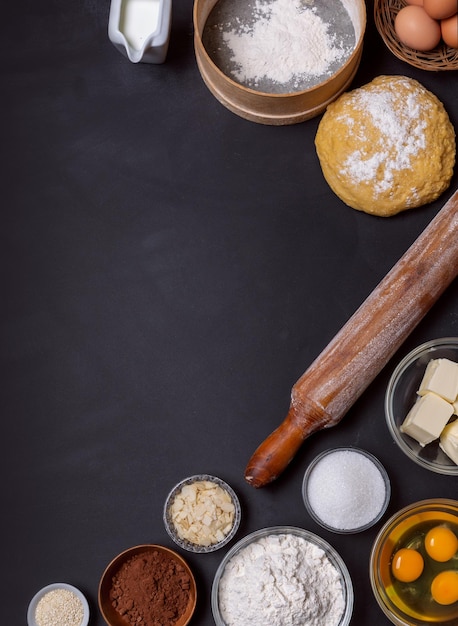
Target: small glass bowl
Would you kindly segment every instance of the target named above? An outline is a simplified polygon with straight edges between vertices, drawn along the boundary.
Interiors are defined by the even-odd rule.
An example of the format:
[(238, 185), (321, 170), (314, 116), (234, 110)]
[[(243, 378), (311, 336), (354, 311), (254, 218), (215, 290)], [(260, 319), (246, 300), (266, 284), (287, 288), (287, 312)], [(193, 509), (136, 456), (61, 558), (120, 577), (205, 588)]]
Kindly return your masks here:
[(192, 618), (196, 607), (197, 597), (196, 582), (192, 571), (187, 563), (178, 553), (164, 546), (152, 544), (143, 544), (126, 549), (120, 553), (108, 564), (103, 573), (99, 583), (98, 594), (98, 602), (100, 611), (106, 623), (110, 626), (126, 626), (128, 623), (125, 617), (119, 614), (113, 606), (110, 595), (113, 579), (122, 566), (128, 561), (137, 555), (152, 552), (159, 552), (164, 557), (176, 562), (184, 569), (189, 578), (190, 582), (189, 597), (187, 606), (184, 612), (175, 623), (175, 626), (187, 626)]
[(433, 340), (420, 345), (404, 357), (395, 369), (388, 384), (385, 397), (385, 412), (388, 428), (393, 438), (399, 447), (409, 458), (422, 467), (437, 473), (458, 476), (458, 467), (441, 449), (437, 441), (431, 443), (423, 447), (414, 439), (400, 431), (400, 427), (416, 400), (416, 394), (428, 363), (432, 359), (447, 358), (458, 363), (458, 336)]
[[(350, 534), (364, 531), (376, 524), (384, 514), (390, 501), (391, 491), (390, 481), (387, 473), (384, 467), (378, 459), (367, 451), (354, 447), (340, 447), (326, 450), (317, 456), (309, 465), (304, 475), (302, 486), (302, 495), (306, 509), (314, 521), (327, 530), (340, 534)], [(371, 463), (379, 473), (384, 486), (384, 499), (375, 515), (371, 517), (363, 524), (358, 526), (341, 528), (330, 524), (323, 520), (312, 505), (309, 496), (309, 488), (310, 482), (320, 462), (334, 454), (342, 452), (349, 452), (361, 455)], [(339, 465), (338, 475), (332, 478), (339, 481), (342, 487), (340, 493), (352, 496), (348, 493), (351, 487), (351, 483), (347, 486), (342, 482), (345, 477), (345, 469), (343, 465)], [(348, 510), (353, 512), (358, 505), (358, 502), (353, 502), (350, 507), (350, 501), (348, 504)], [(371, 489), (373, 485), (367, 484), (367, 489)], [(358, 486), (361, 484), (358, 479)]]
[[(458, 622), (458, 603), (446, 606), (435, 605), (429, 597), (430, 578), (442, 570), (458, 569), (458, 555), (448, 562), (425, 565), (422, 576), (426, 577), (422, 583), (423, 587), (417, 591), (419, 597), (430, 603), (437, 615), (427, 616), (410, 607), (403, 597), (403, 586), (397, 583), (391, 573), (391, 561), (394, 552), (405, 545), (424, 551), (417, 544), (428, 530), (437, 525), (450, 524), (458, 528), (458, 501), (447, 499), (430, 499), (417, 502), (407, 506), (392, 516), (379, 531), (372, 548), (370, 558), (370, 582), (376, 600), (386, 617), (397, 626), (425, 626), (430, 623), (442, 626), (456, 626)], [(407, 594), (413, 594), (412, 587), (416, 583), (404, 583)]]
[(302, 538), (323, 550), (330, 562), (336, 569), (340, 575), (341, 582), (345, 606), (340, 622), (334, 626), (349, 626), (352, 615), (354, 600), (354, 593), (351, 578), (348, 570), (342, 558), (333, 547), (320, 537), (308, 531), (301, 528), (286, 526), (277, 526), (258, 530), (246, 536), (234, 545), (227, 553), (220, 564), (216, 572), (213, 583), (211, 593), (211, 603), (213, 615), (216, 626), (227, 626), (221, 613), (219, 605), (219, 586), (225, 569), (228, 563), (236, 554), (249, 545), (256, 542), (261, 538), (273, 535), (291, 534)]
[(46, 586), (36, 593), (30, 602), (27, 614), (27, 620), (28, 626), (38, 626), (35, 616), (37, 606), (41, 599), (49, 592), (57, 590), (66, 590), (72, 592), (81, 602), (83, 610), (83, 615), (82, 620), (79, 626), (87, 626), (89, 622), (89, 614), (90, 616), (89, 606), (86, 598), (80, 590), (70, 584), (64, 583), (53, 583)]
[[(239, 500), (235, 492), (226, 482), (219, 478), (208, 474), (199, 474), (184, 479), (175, 485), (167, 497), (165, 502), (163, 514), (163, 519), (166, 530), (168, 534), (175, 543), (183, 549), (191, 552), (200, 553), (209, 553), (217, 550), (228, 544), (234, 537), (239, 527), (241, 519), (241, 508)], [(175, 498), (181, 491), (183, 487), (200, 481), (208, 481), (213, 483), (221, 488), (228, 493), (234, 506), (234, 516), (231, 530), (225, 536), (221, 541), (205, 546), (185, 540), (178, 535), (171, 515), (171, 507)]]

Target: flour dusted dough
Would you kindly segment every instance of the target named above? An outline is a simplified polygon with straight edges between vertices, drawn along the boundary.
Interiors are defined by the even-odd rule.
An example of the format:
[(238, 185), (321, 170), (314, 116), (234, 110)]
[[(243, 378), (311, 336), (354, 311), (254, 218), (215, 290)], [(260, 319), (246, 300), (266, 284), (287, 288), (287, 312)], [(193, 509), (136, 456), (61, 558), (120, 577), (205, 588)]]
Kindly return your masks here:
[(438, 98), (413, 79), (401, 76), (381, 76), (364, 86), (344, 94), (329, 105), (319, 125), (315, 140), (315, 145), (324, 176), (331, 188), (346, 204), (355, 209), (379, 216), (390, 216), (404, 210), (420, 206), (436, 199), (449, 186), (452, 177), (456, 151), (455, 132), (446, 111)]

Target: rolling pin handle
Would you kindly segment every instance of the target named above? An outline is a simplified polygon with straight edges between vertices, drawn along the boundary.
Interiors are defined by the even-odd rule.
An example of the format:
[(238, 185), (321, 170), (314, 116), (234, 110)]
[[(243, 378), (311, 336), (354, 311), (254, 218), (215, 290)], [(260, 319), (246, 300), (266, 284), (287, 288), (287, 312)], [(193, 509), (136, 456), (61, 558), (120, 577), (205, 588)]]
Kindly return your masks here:
[(245, 480), (252, 486), (256, 488), (263, 487), (277, 478), (286, 468), (294, 457), (304, 441), (313, 431), (305, 432), (298, 424), (295, 414), (295, 409), (291, 406), (285, 419), (261, 444), (253, 454), (245, 470)]

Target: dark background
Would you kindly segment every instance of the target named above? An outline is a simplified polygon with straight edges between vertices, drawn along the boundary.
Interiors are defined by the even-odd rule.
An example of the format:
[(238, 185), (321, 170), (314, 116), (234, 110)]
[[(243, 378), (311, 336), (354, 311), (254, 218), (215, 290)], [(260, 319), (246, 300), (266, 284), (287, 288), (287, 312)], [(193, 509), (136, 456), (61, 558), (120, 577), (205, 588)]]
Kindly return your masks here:
[[(131, 64), (107, 39), (109, 1), (26, 0), (4, 6), (0, 40), (2, 73), (2, 222), (1, 226), (2, 310), (1, 388), (3, 489), (2, 624), (24, 625), (28, 603), (37, 590), (50, 582), (65, 581), (80, 587), (91, 603), (91, 626), (104, 624), (97, 606), (97, 584), (106, 565), (119, 551), (147, 541), (174, 547), (162, 525), (162, 506), (171, 487), (189, 474), (208, 472), (226, 479), (240, 495), (244, 515), (237, 539), (263, 526), (298, 525), (319, 534), (337, 548), (350, 570), (356, 592), (353, 626), (389, 624), (373, 599), (368, 576), (369, 551), (380, 525), (359, 535), (341, 536), (317, 528), (304, 509), (300, 488), (306, 466), (319, 451), (338, 445), (358, 445), (377, 455), (387, 468), (392, 482), (392, 499), (385, 518), (407, 504), (423, 498), (458, 496), (456, 478), (433, 474), (409, 461), (392, 441), (385, 424), (383, 405), (385, 388), (395, 364), (413, 347), (433, 338), (458, 335), (458, 289), (455, 281), (338, 426), (310, 437), (286, 472), (273, 485), (257, 491), (244, 482), (244, 467), (256, 447), (286, 416), (291, 386), (419, 234), (458, 186), (456, 172), (449, 190), (435, 203), (391, 218), (377, 218), (347, 208), (324, 182), (313, 142), (320, 117), (288, 127), (263, 126), (239, 118), (219, 104), (202, 82), (193, 53), (192, 0), (175, 0), (169, 53), (165, 65)], [(396, 60), (384, 46), (373, 24), (371, 1), (362, 63), (352, 86), (361, 86), (381, 74), (403, 74), (417, 79), (443, 101), (454, 125), (458, 129), (458, 76), (456, 72), (423, 72)], [(210, 588), (224, 549), (210, 555), (185, 555), (198, 582), (198, 604), (193, 624), (211, 626)]]

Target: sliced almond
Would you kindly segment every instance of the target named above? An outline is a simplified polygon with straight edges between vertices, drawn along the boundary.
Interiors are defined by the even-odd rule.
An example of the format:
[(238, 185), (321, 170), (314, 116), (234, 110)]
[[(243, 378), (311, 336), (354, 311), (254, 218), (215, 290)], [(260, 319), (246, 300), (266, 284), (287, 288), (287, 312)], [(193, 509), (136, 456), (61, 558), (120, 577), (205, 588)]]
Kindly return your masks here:
[(179, 537), (187, 540), (198, 545), (207, 546), (220, 542), (231, 530), (235, 514), (235, 508), (230, 495), (225, 489), (210, 481), (204, 480), (185, 485), (175, 497), (170, 508), (171, 517)]

